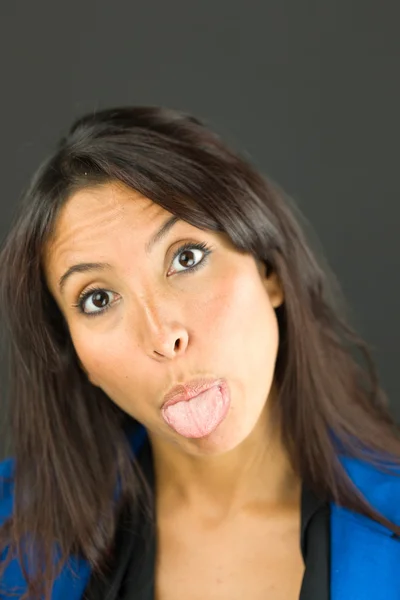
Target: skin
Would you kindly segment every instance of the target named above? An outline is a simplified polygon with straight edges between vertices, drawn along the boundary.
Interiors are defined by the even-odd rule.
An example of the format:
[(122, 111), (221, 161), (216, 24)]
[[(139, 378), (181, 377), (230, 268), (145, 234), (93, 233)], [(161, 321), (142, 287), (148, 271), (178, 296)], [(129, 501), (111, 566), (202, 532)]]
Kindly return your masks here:
[[(275, 310), (284, 300), (281, 285), (275, 273), (267, 276), (264, 266), (247, 253), (238, 252), (225, 234), (201, 230), (180, 220), (148, 255), (145, 244), (171, 214), (122, 184), (113, 183), (79, 191), (69, 199), (60, 213), (53, 236), (44, 250), (44, 264), (47, 284), (66, 319), (81, 365), (92, 384), (101, 388), (111, 400), (146, 427), (153, 447), (157, 492), (158, 559), (157, 576), (157, 598), (243, 598), (245, 592), (255, 598), (298, 598), (303, 568), (299, 547), (299, 509), (300, 487), (268, 413), (275, 393), (273, 378), (280, 336)], [(225, 378), (230, 390), (231, 406), (225, 421), (206, 439), (185, 439), (167, 425), (160, 414), (164, 395), (175, 385), (198, 377)], [(93, 317), (80, 313), (75, 305), (80, 293), (93, 286), (104, 289), (111, 309)], [(71, 265), (86, 262), (107, 262), (111, 268), (72, 275), (61, 292), (58, 281)], [(212, 250), (198, 270), (188, 271), (188, 258), (200, 263), (204, 252), (194, 249), (172, 260), (174, 251), (184, 242), (205, 243)], [(86, 301), (86, 311), (98, 311), (92, 297)]]

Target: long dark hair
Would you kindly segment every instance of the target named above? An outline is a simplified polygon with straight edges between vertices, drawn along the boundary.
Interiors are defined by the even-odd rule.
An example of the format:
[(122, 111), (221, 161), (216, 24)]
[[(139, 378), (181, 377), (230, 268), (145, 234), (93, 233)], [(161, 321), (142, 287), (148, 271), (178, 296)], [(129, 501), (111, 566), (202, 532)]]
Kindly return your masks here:
[[(261, 176), (248, 162), (227, 147), (203, 123), (189, 115), (159, 107), (121, 107), (87, 115), (76, 121), (55, 151), (35, 175), (0, 254), (0, 305), (9, 347), (11, 427), (15, 452), (15, 502), (13, 515), (1, 528), (0, 551), (7, 546), (21, 558), (31, 556), (29, 598), (48, 594), (57, 571), (71, 554), (85, 557), (95, 571), (103, 568), (111, 551), (119, 507), (137, 501), (141, 486), (126, 433), (131, 421), (102, 391), (90, 384), (77, 359), (65, 321), (45, 283), (42, 264), (43, 248), (52, 232), (60, 208), (76, 190), (112, 181), (121, 181), (197, 228), (226, 232), (239, 250), (250, 252), (278, 274), (284, 290), (285, 303), (277, 309), (280, 339), (275, 378), (279, 396), (274, 409), (279, 420), (282, 438), (296, 472), (318, 495), (366, 515), (398, 532), (396, 526), (372, 509), (355, 487), (341, 464), (339, 453), (379, 464), (389, 459), (399, 465), (400, 447), (398, 431), (389, 414), (367, 346), (350, 328), (337, 306), (325, 272), (319, 265), (285, 196), (275, 183)], [(117, 508), (113, 500), (117, 480), (122, 490)], [(56, 566), (53, 555), (56, 542), (61, 560)], [(33, 546), (26, 543), (27, 534), (36, 533)]]

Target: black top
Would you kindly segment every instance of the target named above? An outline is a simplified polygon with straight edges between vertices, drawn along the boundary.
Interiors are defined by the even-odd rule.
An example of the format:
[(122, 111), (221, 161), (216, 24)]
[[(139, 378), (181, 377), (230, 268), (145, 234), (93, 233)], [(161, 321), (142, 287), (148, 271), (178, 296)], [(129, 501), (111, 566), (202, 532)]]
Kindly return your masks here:
[[(127, 508), (121, 516), (117, 529), (115, 541), (115, 550), (112, 564), (107, 575), (102, 577), (92, 575), (84, 595), (84, 600), (154, 600), (154, 583), (156, 548), (155, 531), (149, 520), (140, 515), (135, 515)], [(329, 504), (322, 502), (311, 492), (303, 486), (301, 510), (301, 535), (300, 544), (305, 566), (305, 570), (299, 600), (330, 600), (330, 513)], [(154, 490), (154, 471), (150, 444), (147, 440), (139, 455), (139, 464), (150, 485), (150, 489)]]

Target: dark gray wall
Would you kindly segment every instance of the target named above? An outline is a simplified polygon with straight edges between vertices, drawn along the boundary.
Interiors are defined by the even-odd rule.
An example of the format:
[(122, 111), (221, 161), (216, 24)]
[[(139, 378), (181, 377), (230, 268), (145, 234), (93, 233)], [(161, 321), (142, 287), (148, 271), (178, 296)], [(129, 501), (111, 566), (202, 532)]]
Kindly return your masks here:
[[(270, 174), (294, 197), (317, 232), (331, 266), (337, 272), (353, 310), (353, 323), (373, 346), (383, 383), (389, 394), (396, 418), (400, 417), (397, 346), (400, 332), (399, 305), (400, 242), (399, 173), (400, 39), (399, 31), (400, 7), (398, 0), (322, 0), (315, 2), (292, 0), (164, 0), (140, 2), (117, 1), (21, 2), (15, 0), (0, 7), (1, 123), (2, 193), (0, 199), (0, 238), (4, 237), (20, 193), (36, 167), (62, 131), (79, 113), (116, 104), (162, 104), (192, 112), (204, 118), (230, 141), (245, 151), (266, 174)], [(0, 444), (0, 454), (5, 451), (5, 439)]]

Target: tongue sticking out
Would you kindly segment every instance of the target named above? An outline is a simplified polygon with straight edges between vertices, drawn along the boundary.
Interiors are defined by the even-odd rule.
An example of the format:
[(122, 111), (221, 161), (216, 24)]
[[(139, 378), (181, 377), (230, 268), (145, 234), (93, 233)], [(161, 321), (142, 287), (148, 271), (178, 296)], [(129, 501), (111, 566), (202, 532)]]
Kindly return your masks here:
[(215, 430), (225, 417), (229, 407), (229, 403), (219, 387), (214, 387), (189, 400), (183, 400), (163, 408), (162, 413), (164, 419), (168, 425), (181, 435), (188, 438), (199, 438), (207, 436)]

